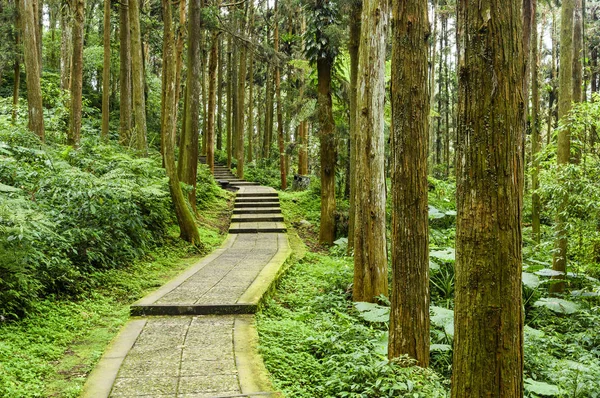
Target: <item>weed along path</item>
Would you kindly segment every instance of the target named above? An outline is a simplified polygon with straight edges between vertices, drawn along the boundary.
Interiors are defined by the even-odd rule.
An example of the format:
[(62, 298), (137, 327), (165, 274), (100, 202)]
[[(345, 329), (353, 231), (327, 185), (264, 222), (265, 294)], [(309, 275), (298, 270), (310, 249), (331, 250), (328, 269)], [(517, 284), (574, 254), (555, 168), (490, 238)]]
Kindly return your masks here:
[(263, 297), (278, 276), (291, 251), (279, 205), (278, 193), (273, 189), (238, 180), (223, 166), (215, 170), (215, 176), (224, 187), (238, 188), (229, 235), (221, 247), (157, 290), (131, 306), (132, 318), (108, 348), (85, 384), (82, 397), (90, 398), (113, 397), (275, 397), (262, 361), (256, 352), (257, 334), (254, 325), (254, 315)]

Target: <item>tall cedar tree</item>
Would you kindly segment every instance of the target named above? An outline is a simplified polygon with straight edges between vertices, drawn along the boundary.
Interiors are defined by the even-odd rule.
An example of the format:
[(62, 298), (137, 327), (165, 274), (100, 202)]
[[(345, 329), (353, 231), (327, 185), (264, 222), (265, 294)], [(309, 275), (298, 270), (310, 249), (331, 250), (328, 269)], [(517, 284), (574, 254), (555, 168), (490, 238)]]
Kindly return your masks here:
[(202, 28), (201, 23), (201, 4), (200, 0), (189, 0), (188, 39), (188, 63), (184, 107), (184, 121), (180, 142), (180, 155), (178, 161), (178, 176), (181, 181), (191, 186), (192, 188), (189, 194), (189, 200), (195, 212), (197, 175), (199, 133), (201, 82), (201, 63), (200, 56), (201, 32)]
[(538, 155), (541, 149), (540, 97), (539, 82), (540, 52), (538, 48), (537, 15), (537, 0), (532, 0), (532, 14), (531, 61), (531, 89), (532, 93), (531, 126), (532, 176), (532, 232), (533, 238), (536, 243), (540, 243), (540, 211), (541, 206), (539, 193), (536, 191), (539, 187), (539, 183), (540, 161)]
[(61, 8), (60, 20), (61, 34), (61, 60), (60, 64), (61, 78), (61, 89), (66, 90), (70, 90), (71, 82), (72, 41), (71, 16), (70, 0), (61, 0), (60, 6)]
[(41, 66), (37, 55), (38, 51), (38, 47), (36, 39), (35, 27), (34, 4), (37, 0), (20, 0), (20, 11), (22, 26), (22, 32), (24, 51), (24, 58), (26, 70), (27, 99), (28, 105), (28, 129), (37, 135), (41, 141), (45, 141), (45, 134), (42, 103), (42, 99), (40, 77), (40, 70)]
[[(562, 4), (561, 15), (560, 38), (559, 94), (558, 103), (558, 119), (566, 125), (558, 130), (557, 163), (560, 172), (570, 160), (570, 131), (566, 124), (566, 117), (571, 109), (573, 86), (572, 74), (573, 64), (573, 26), (574, 0), (564, 0)], [(568, 203), (568, 194), (565, 190), (559, 199), (559, 204), (556, 215), (556, 237), (553, 256), (553, 269), (563, 274), (553, 277), (562, 281), (550, 285), (550, 291), (556, 293), (561, 292), (565, 289), (563, 280), (567, 265), (567, 250), (568, 244), (566, 228), (567, 222), (565, 214)]]
[(83, 44), (85, 5), (85, 0), (75, 0), (73, 6), (74, 16), (73, 33), (72, 75), (71, 80), (71, 94), (70, 123), (69, 132), (67, 141), (69, 145), (78, 146), (80, 141), (82, 117), (82, 97), (83, 75)]
[(364, 0), (362, 10), (358, 65), (355, 121), (356, 125), (356, 169), (355, 174), (356, 184), (354, 239), (354, 274), (353, 297), (354, 301), (375, 301), (378, 295), (388, 296), (388, 281), (386, 235), (386, 214), (385, 210), (386, 198), (384, 163), (385, 146), (384, 133), (385, 69), (386, 45), (389, 17), (389, 8), (387, 0)]
[[(285, 164), (284, 134), (283, 127), (283, 106), (281, 96), (281, 81), (279, 60), (276, 58), (274, 67), (275, 71), (275, 90), (277, 105), (277, 118), (278, 146), (280, 170), (281, 188), (283, 190), (287, 189), (287, 172)], [(274, 40), (274, 49), (276, 55), (279, 51), (279, 16), (278, 1), (275, 0), (275, 4), (274, 13), (275, 17)]]
[(352, 254), (354, 247), (354, 228), (356, 208), (355, 202), (356, 188), (356, 118), (356, 106), (358, 67), (358, 55), (360, 39), (361, 25), (362, 0), (352, 0), (351, 7), (349, 25), (349, 33), (348, 50), (350, 58), (349, 110), (350, 114), (349, 118), (350, 140), (350, 170), (349, 177), (350, 181), (349, 204), (348, 237), (348, 254)]
[(455, 303), (455, 330), (451, 397), (455, 398), (474, 397), (523, 397), (523, 321), (521, 276), (522, 250), (521, 218), (522, 214), (524, 102), (522, 81), (524, 77), (521, 0), (483, 0), (475, 4), (467, 0), (460, 0), (458, 4), (457, 37), (459, 46), (458, 135), (456, 180), (457, 184), (457, 207)]
[(110, 24), (111, 0), (104, 0), (103, 39), (103, 62), (102, 85), (102, 123), (101, 136), (103, 140), (108, 140), (109, 136), (110, 88)]
[(131, 137), (135, 140), (135, 147), (138, 152), (143, 155), (147, 155), (146, 120), (145, 93), (144, 95), (145, 82), (145, 78), (143, 60), (140, 21), (140, 0), (129, 0), (129, 12), (131, 31), (131, 51), (132, 79), (133, 107), (133, 111), (135, 126), (135, 137)]
[[(337, 157), (335, 143), (335, 123), (333, 117), (331, 85), (334, 58), (328, 51), (323, 54), (319, 54), (316, 59), (317, 73), (317, 96), (318, 118), (320, 129), (320, 155), (321, 199), (319, 242), (326, 245), (332, 245), (335, 237), (335, 211), (336, 207), (335, 184), (335, 169)], [(317, 26), (315, 42), (320, 43), (324, 42), (330, 45), (329, 41), (324, 32), (327, 28), (326, 22), (323, 26)], [(327, 0), (317, 0), (315, 8), (317, 12), (330, 6)], [(315, 23), (324, 23), (322, 19)]]
[(161, 142), (164, 166), (169, 180), (169, 187), (179, 226), (181, 238), (194, 244), (200, 244), (200, 236), (192, 213), (187, 204), (181, 188), (176, 168), (172, 132), (175, 127), (177, 116), (175, 110), (175, 88), (176, 84), (175, 75), (174, 34), (173, 30), (171, 4), (171, 0), (162, 0), (162, 8), (164, 24), (163, 49), (162, 95), (161, 108)]
[[(244, 137), (245, 93), (246, 84), (247, 62), (247, 47), (245, 43), (240, 45), (239, 54), (239, 73), (237, 81), (237, 99), (235, 113), (236, 122), (235, 145), (235, 152), (237, 164), (236, 170), (238, 179), (243, 179), (244, 175), (244, 152), (245, 154)], [(239, 28), (241, 34), (244, 34), (247, 24), (247, 7)]]
[(391, 90), (392, 122), (391, 144), (392, 238), (392, 281), (389, 344), (388, 351), (390, 358), (407, 355), (415, 359), (420, 366), (427, 367), (429, 362), (429, 262), (428, 239), (428, 192), (427, 169), (429, 105), (427, 69), (429, 25), (427, 0), (393, 0), (392, 5), (392, 75)]
[(207, 137), (207, 143), (206, 162), (209, 167), (211, 172), (214, 172), (214, 149), (215, 121), (216, 96), (217, 74), (217, 68), (219, 48), (219, 33), (215, 31), (212, 35), (212, 44), (209, 57), (209, 87), (208, 106)]
[(120, 0), (120, 22), (119, 26), (120, 42), (120, 121), (119, 141), (123, 145), (129, 145), (131, 138), (131, 126), (132, 120), (131, 116), (132, 108), (132, 95), (131, 72), (131, 53), (129, 9), (129, 5), (128, 0)]

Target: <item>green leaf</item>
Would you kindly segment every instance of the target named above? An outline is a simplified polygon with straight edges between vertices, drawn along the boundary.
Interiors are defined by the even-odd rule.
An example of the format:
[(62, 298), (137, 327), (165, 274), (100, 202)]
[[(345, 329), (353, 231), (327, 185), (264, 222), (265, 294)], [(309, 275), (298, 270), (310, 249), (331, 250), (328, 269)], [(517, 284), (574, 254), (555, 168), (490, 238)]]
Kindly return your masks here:
[(448, 249), (430, 251), (430, 257), (432, 257), (446, 262), (455, 260), (455, 249), (453, 248), (446, 248)]
[(360, 316), (365, 320), (369, 322), (389, 322), (390, 309), (389, 307), (385, 307), (377, 304), (365, 302), (357, 302), (353, 304), (359, 312)]
[(576, 313), (579, 309), (579, 305), (573, 302), (567, 300), (556, 298), (542, 298), (535, 302), (533, 306), (540, 307), (545, 307), (557, 313), (564, 314), (571, 314)]
[(430, 352), (446, 352), (451, 350), (451, 346), (447, 344), (431, 344), (430, 347)]
[(0, 192), (17, 192), (21, 191), (21, 189), (11, 186), (0, 183)]
[(534, 274), (526, 272), (522, 272), (522, 284), (532, 289), (534, 289), (538, 287), (541, 283), (539, 277)]
[(443, 328), (445, 332), (448, 336), (453, 337), (454, 335), (454, 314), (453, 310), (448, 309), (441, 307), (435, 306), (431, 306), (430, 311), (432, 314), (430, 318), (431, 323), (436, 326)]
[(438, 219), (445, 217), (445, 214), (436, 208), (432, 206), (429, 206), (429, 218)]
[(551, 269), (545, 268), (535, 272), (535, 274), (540, 276), (549, 277), (564, 275), (564, 272), (560, 271), (558, 271)]
[(546, 396), (558, 396), (561, 392), (557, 386), (542, 382), (536, 381), (530, 378), (526, 378), (524, 388), (528, 391), (539, 395)]
[(429, 262), (429, 269), (435, 271), (439, 270), (440, 269), (440, 265), (430, 259)]

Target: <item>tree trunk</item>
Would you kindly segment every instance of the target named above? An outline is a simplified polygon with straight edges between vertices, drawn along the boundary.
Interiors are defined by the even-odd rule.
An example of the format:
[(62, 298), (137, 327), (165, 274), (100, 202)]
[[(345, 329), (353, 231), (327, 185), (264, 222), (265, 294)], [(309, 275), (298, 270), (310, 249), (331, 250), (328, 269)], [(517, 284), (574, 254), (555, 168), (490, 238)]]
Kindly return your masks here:
[(135, 147), (141, 155), (147, 156), (147, 145), (146, 132), (147, 134), (146, 119), (145, 94), (144, 95), (145, 81), (145, 77), (143, 61), (141, 36), (140, 21), (140, 0), (129, 0), (129, 13), (131, 29), (131, 59), (133, 99), (133, 113), (135, 125), (135, 142)]
[(132, 95), (131, 72), (131, 45), (130, 34), (129, 5), (128, 0), (120, 0), (120, 23), (119, 27), (120, 31), (120, 125), (119, 140), (122, 145), (130, 146), (131, 130), (132, 119), (131, 115), (132, 109)]
[(231, 35), (228, 40), (228, 50), (227, 54), (228, 58), (227, 63), (228, 76), (226, 89), (227, 91), (227, 109), (226, 113), (227, 129), (227, 167), (231, 169), (232, 149), (232, 136), (233, 128), (232, 124), (233, 120), (233, 87), (231, 79), (233, 67), (232, 62), (233, 62), (232, 55), (233, 40)]
[(71, 95), (70, 124), (69, 133), (67, 141), (68, 144), (77, 147), (79, 146), (81, 132), (82, 114), (82, 95), (83, 73), (83, 44), (85, 0), (74, 0), (73, 9), (74, 13), (73, 36), (73, 53), (72, 64)]
[(332, 245), (335, 237), (335, 211), (336, 207), (335, 188), (335, 166), (336, 162), (335, 139), (335, 126), (332, 109), (331, 84), (332, 60), (321, 58), (317, 60), (318, 90), (318, 116), (320, 127), (320, 151), (321, 173), (321, 211), (319, 240), (321, 244)]
[[(175, 55), (176, 59), (175, 74), (176, 78), (175, 99), (176, 97), (175, 110), (175, 114), (178, 114), (179, 106), (183, 84), (181, 77), (183, 65), (183, 53), (186, 34), (186, 26), (187, 22), (186, 15), (186, 0), (179, 0), (179, 23), (175, 39), (176, 45)], [(177, 124), (175, 124), (172, 134), (174, 142), (176, 141), (177, 133)], [(184, 111), (181, 125), (185, 126), (187, 114)], [(185, 111), (185, 102), (187, 99), (186, 92), (184, 89), (184, 109)]]
[(207, 137), (207, 143), (206, 162), (212, 174), (214, 171), (214, 144), (215, 122), (216, 93), (217, 77), (217, 70), (219, 47), (219, 33), (212, 33), (212, 44), (210, 52), (208, 70), (209, 68), (209, 84), (208, 107), (208, 112), (207, 129), (206, 133)]
[(350, 156), (350, 169), (349, 178), (350, 182), (349, 203), (348, 240), (348, 245), (347, 252), (350, 256), (354, 249), (354, 234), (356, 207), (356, 146), (357, 136), (356, 120), (357, 114), (356, 109), (359, 48), (361, 29), (362, 0), (353, 0), (351, 7), (349, 25), (349, 37), (348, 50), (350, 58), (349, 112)]
[(175, 163), (174, 154), (174, 140), (172, 140), (172, 132), (176, 123), (175, 104), (177, 100), (175, 96), (175, 59), (173, 50), (175, 46), (172, 26), (171, 5), (170, 0), (162, 0), (162, 5), (164, 24), (163, 69), (163, 76), (161, 118), (161, 142), (163, 149), (163, 157), (166, 173), (169, 179), (169, 186), (180, 230), (180, 234), (181, 238), (193, 244), (200, 244), (200, 238), (198, 230), (195, 224), (194, 217), (187, 204), (180, 186)]
[[(582, 90), (583, 84), (583, 28), (582, 5), (582, 0), (575, 0), (574, 5), (573, 32), (573, 68), (572, 72), (573, 80), (573, 102), (580, 103), (583, 99), (583, 94)], [(579, 147), (578, 152), (582, 151)], [(580, 156), (581, 152), (577, 154)]]
[(298, 174), (303, 176), (308, 175), (308, 153), (307, 149), (308, 143), (308, 123), (306, 120), (300, 123), (299, 134), (299, 138), (298, 161), (299, 165), (298, 170)]
[[(431, 37), (431, 42), (430, 46), (431, 56), (429, 63), (429, 87), (430, 109), (435, 110), (435, 87), (436, 89), (435, 80), (436, 58), (436, 47), (438, 11), (437, 6), (437, 0), (433, 0), (432, 5), (432, 11), (434, 15), (433, 26), (433, 33)], [(435, 136), (436, 138), (435, 129), (434, 116), (430, 114), (429, 133), (429, 138), (430, 148), (435, 148)], [(432, 174), (435, 164), (435, 159), (434, 154), (429, 154), (428, 172)]]
[[(438, 113), (437, 118), (437, 127), (435, 141), (435, 166), (439, 166), (442, 162), (442, 91), (442, 82), (443, 58), (442, 54), (443, 46), (443, 39), (446, 34), (447, 16), (443, 15), (441, 17), (441, 33), (439, 39), (440, 54), (438, 70), (439, 76), (438, 75), (437, 108)], [(434, 174), (438, 171), (434, 168)], [(439, 175), (435, 176), (439, 178)]]
[(16, 0), (16, 10), (15, 33), (15, 47), (18, 51), (15, 51), (14, 70), (13, 102), (12, 115), (12, 124), (15, 125), (18, 117), (18, 105), (19, 101), (20, 79), (21, 70), (20, 63), (21, 65), (20, 59), (21, 55), (20, 53), (22, 24), (21, 19), (21, 11), (19, 3), (22, 0)]
[(222, 144), (223, 140), (222, 133), (223, 128), (222, 117), (223, 114), (222, 107), (223, 102), (222, 101), (223, 67), (224, 59), (223, 57), (222, 42), (221, 36), (219, 36), (217, 45), (218, 51), (218, 62), (217, 85), (217, 103), (216, 124), (217, 128), (216, 139), (216, 147), (218, 151), (222, 150)]
[(541, 149), (540, 120), (539, 65), (540, 61), (540, 57), (538, 49), (537, 14), (537, 0), (532, 0), (532, 27), (531, 50), (531, 82), (532, 98), (531, 121), (531, 129), (532, 171), (532, 230), (533, 240), (539, 244), (540, 240), (540, 214), (541, 206), (539, 194), (537, 192), (539, 185), (540, 162), (538, 156)]
[(393, 0), (392, 5), (392, 73), (391, 92), (393, 127), (391, 134), (392, 206), (392, 250), (392, 278), (390, 328), (388, 354), (391, 359), (405, 354), (416, 360), (419, 366), (427, 367), (429, 362), (429, 281), (427, 157), (429, 140), (429, 105), (427, 73), (428, 65), (427, 61), (429, 28), (427, 0), (413, 1)]
[(109, 137), (110, 97), (110, 27), (111, 0), (104, 0), (103, 49), (102, 97), (102, 125), (101, 136), (104, 141), (108, 141)]
[(250, 51), (249, 59), (248, 76), (248, 83), (249, 87), (248, 98), (248, 152), (247, 159), (249, 163), (253, 162), (254, 158), (254, 153), (253, 155), (254, 147), (253, 143), (254, 137), (254, 99), (253, 95), (254, 87), (254, 60), (253, 51)]
[(71, 78), (72, 44), (71, 15), (70, 1), (64, 0), (61, 3), (61, 15), (60, 19), (61, 31), (61, 89), (66, 90), (70, 90)]
[(45, 135), (43, 113), (40, 77), (40, 66), (38, 56), (38, 48), (36, 40), (36, 31), (34, 11), (34, 4), (35, 0), (20, 0), (20, 12), (22, 24), (22, 34), (23, 40), (24, 58), (26, 70), (27, 97), (28, 107), (28, 129), (38, 135), (42, 143), (45, 139)]
[(182, 129), (180, 141), (180, 155), (178, 161), (178, 174), (180, 181), (193, 187), (189, 195), (189, 201), (194, 211), (196, 211), (196, 183), (199, 146), (199, 129), (201, 82), (200, 41), (201, 37), (200, 33), (202, 28), (201, 23), (201, 9), (200, 0), (190, 0), (188, 12), (188, 50), (187, 59), (188, 63), (184, 106), (185, 122)]
[[(570, 111), (573, 92), (573, 26), (574, 0), (563, 0), (561, 12), (560, 53), (558, 116), (563, 123), (567, 123), (566, 117)], [(567, 250), (568, 244), (566, 227), (567, 222), (565, 212), (568, 205), (568, 194), (565, 190), (559, 199), (559, 204), (555, 218), (556, 228), (556, 237), (553, 255), (553, 269), (564, 274), (552, 278), (561, 280), (551, 285), (549, 289), (552, 293), (563, 292), (565, 285), (563, 281), (565, 277), (567, 264)], [(570, 132), (568, 128), (563, 128), (558, 131), (557, 161), (559, 174), (570, 161)]]
[[(283, 126), (283, 114), (280, 83), (280, 69), (279, 60), (275, 59), (275, 91), (277, 106), (277, 126), (278, 138), (279, 160), (280, 167), (281, 189), (283, 190), (287, 189), (287, 180), (285, 160), (284, 135)], [(274, 50), (276, 58), (279, 51), (279, 24), (278, 1), (275, 0), (275, 6), (274, 11), (275, 17), (274, 40)]]
[[(444, 119), (444, 177), (446, 180), (449, 176), (450, 166), (450, 112), (451, 114), (450, 105), (449, 76), (449, 63), (448, 58), (449, 50), (448, 37), (449, 33), (447, 27), (444, 30), (444, 52), (443, 50), (444, 58), (444, 112), (445, 110)], [(444, 23), (447, 25), (447, 18)], [(440, 75), (441, 77), (441, 70)]]
[(523, 175), (522, 135), (524, 130), (523, 61), (521, 19), (521, 0), (503, 1), (483, 0), (476, 4), (464, 0), (458, 2), (457, 39), (460, 46), (458, 99), (457, 207), (454, 342), (451, 397), (455, 398), (474, 397), (523, 397), (523, 325), (521, 271), (522, 259), (522, 235), (521, 230)]
[[(240, 180), (244, 178), (244, 166), (245, 154), (244, 135), (245, 95), (246, 76), (247, 68), (247, 50), (246, 45), (242, 45), (239, 54), (239, 73), (237, 83), (237, 98), (236, 121), (236, 128), (235, 149), (237, 164), (237, 176)], [(244, 28), (245, 24), (242, 24), (241, 32), (244, 32)]]
[(43, 22), (43, 0), (33, 0), (34, 14), (34, 24), (36, 40), (36, 52), (38, 61), (39, 69), (39, 74), (41, 78), (43, 65), (42, 54), (42, 44)]
[(364, 0), (362, 10), (357, 80), (355, 127), (356, 150), (355, 155), (356, 167), (354, 175), (356, 179), (354, 242), (354, 272), (353, 301), (375, 302), (380, 295), (388, 296), (387, 248), (386, 243), (386, 215), (385, 208), (386, 200), (384, 162), (385, 147), (384, 134), (385, 70), (386, 43), (388, 28), (389, 5), (386, 0)]
[(266, 106), (265, 113), (265, 126), (263, 146), (263, 152), (266, 159), (270, 159), (270, 154), (272, 141), (273, 121), (274, 110), (273, 91), (273, 78), (272, 67), (269, 63), (265, 66), (267, 68), (265, 85), (266, 83), (266, 98), (265, 102)]

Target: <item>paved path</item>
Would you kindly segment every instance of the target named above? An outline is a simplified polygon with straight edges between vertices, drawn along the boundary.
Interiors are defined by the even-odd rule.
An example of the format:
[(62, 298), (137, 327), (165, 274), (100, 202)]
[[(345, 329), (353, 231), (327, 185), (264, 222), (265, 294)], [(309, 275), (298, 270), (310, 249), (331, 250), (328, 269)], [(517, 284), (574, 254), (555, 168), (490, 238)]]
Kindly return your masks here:
[(230, 178), (230, 186), (238, 187), (230, 234), (221, 247), (154, 292), (132, 305), (131, 312), (135, 317), (127, 324), (106, 352), (90, 376), (84, 388), (83, 397), (183, 397), (196, 398), (219, 397), (275, 397), (261, 359), (256, 353), (257, 333), (253, 326), (253, 314), (291, 253), (276, 191), (270, 188), (237, 181), (229, 171), (222, 168), (215, 171), (216, 179)]

